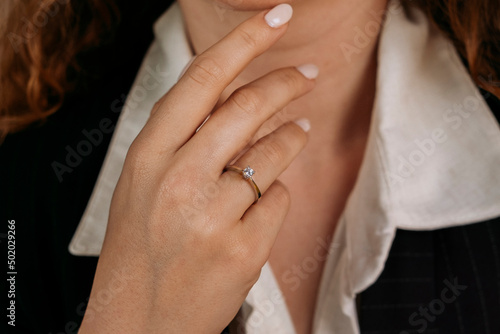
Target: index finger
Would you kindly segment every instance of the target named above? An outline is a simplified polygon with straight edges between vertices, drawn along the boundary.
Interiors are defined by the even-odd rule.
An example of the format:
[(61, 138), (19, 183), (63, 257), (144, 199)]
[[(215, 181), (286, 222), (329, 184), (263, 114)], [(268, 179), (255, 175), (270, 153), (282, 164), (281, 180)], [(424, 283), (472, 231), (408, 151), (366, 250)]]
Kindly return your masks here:
[(157, 145), (162, 152), (166, 147), (175, 151), (186, 142), (213, 109), (223, 91), (251, 61), (273, 45), (286, 31), (287, 23), (290, 19), (292, 14), (292, 7), (287, 4), (281, 4), (266, 12), (262, 12), (256, 15), (242, 23), (222, 39), (197, 57), (177, 83), (172, 88), (157, 104), (156, 109), (143, 130), (143, 135), (156, 137), (151, 141), (147, 141), (152, 145)]

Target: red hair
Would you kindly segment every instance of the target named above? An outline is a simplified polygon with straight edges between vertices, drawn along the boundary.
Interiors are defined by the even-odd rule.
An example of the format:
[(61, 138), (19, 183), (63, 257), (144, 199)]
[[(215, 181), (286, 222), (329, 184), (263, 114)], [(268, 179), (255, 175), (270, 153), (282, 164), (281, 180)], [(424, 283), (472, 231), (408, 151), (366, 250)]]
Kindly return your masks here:
[(91, 0), (81, 1), (59, 0), (33, 0), (25, 1), (1, 0), (2, 4), (0, 22), (0, 97), (0, 141), (9, 133), (18, 131), (37, 121), (42, 121), (59, 109), (62, 104), (65, 94), (73, 90), (78, 79), (81, 69), (77, 61), (77, 55), (98, 45), (104, 37), (105, 33), (111, 30), (118, 17), (115, 5), (108, 0)]

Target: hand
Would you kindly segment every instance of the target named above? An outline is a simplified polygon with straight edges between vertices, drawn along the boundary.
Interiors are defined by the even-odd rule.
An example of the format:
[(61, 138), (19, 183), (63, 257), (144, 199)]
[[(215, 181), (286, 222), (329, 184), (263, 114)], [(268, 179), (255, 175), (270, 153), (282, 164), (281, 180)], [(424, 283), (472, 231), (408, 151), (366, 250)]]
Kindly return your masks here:
[[(112, 202), (107, 232), (97, 269), (89, 305), (79, 333), (220, 333), (236, 314), (266, 261), (289, 207), (289, 195), (285, 187), (276, 180), (306, 144), (307, 133), (293, 121), (285, 124), (250, 147), (234, 164), (243, 168), (250, 164), (256, 171), (255, 180), (264, 194), (256, 205), (253, 187), (240, 175), (232, 171), (222, 173), (226, 164), (242, 150), (264, 122), (294, 99), (314, 88), (314, 81), (307, 78), (295, 67), (276, 70), (235, 91), (217, 110), (213, 110), (222, 92), (252, 60), (271, 46), (285, 33), (287, 24), (272, 28), (266, 23), (264, 11), (245, 21), (227, 36), (195, 59), (176, 85), (156, 103), (149, 120), (130, 148)], [(199, 131), (194, 132), (212, 111), (212, 115)], [(118, 274), (124, 282), (120, 288), (116, 283)]]

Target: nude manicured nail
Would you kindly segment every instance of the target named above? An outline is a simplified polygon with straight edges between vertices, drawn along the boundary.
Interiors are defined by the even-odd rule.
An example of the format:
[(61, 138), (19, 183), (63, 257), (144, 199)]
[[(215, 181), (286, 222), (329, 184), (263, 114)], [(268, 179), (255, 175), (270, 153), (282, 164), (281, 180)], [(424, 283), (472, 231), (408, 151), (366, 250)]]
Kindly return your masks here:
[(304, 132), (308, 132), (309, 131), (311, 127), (310, 122), (307, 118), (302, 118), (294, 121), (298, 126), (302, 128)]
[(270, 27), (277, 28), (288, 22), (291, 19), (293, 11), (292, 7), (288, 4), (281, 4), (276, 6), (272, 9), (265, 15), (265, 19), (267, 23)]
[(319, 70), (317, 66), (313, 64), (305, 64), (296, 67), (298, 71), (302, 73), (306, 78), (310, 79), (314, 79), (318, 76)]

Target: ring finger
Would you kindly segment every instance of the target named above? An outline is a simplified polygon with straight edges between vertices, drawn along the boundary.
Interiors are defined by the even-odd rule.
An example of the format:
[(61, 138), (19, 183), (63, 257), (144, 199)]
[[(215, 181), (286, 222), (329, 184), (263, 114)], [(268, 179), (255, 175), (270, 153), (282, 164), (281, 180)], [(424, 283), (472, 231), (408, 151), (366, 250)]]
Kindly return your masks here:
[[(258, 141), (233, 164), (243, 169), (249, 165), (256, 173), (252, 177), (262, 193), (265, 197), (265, 192), (278, 177), (290, 164), (304, 147), (307, 141), (307, 135), (306, 133), (309, 129), (309, 122), (305, 119), (301, 119), (294, 122), (290, 122), (285, 124), (270, 134), (262, 138)], [(223, 212), (231, 212), (235, 217), (227, 217), (234, 221), (239, 221), (242, 215), (256, 199), (256, 192), (250, 180), (246, 180), (238, 173), (231, 171), (227, 171), (221, 175), (222, 190), (221, 203), (217, 206)]]

